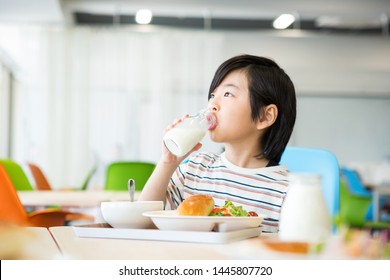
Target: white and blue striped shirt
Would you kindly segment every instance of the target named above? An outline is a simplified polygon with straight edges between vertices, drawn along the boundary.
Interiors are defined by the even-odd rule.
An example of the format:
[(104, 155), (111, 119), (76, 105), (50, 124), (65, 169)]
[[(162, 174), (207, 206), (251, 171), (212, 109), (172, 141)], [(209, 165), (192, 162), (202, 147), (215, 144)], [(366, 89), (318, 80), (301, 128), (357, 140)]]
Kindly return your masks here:
[(267, 217), (263, 222), (263, 231), (268, 232), (278, 232), (279, 219), (282, 204), (286, 195), (288, 187), (288, 171), (284, 165), (280, 165), (269, 167), (251, 169), (238, 167), (227, 160), (224, 153), (220, 155), (204, 152), (200, 152), (192, 155), (187, 162), (182, 164), (177, 168), (170, 181), (167, 192), (167, 199), (166, 208), (175, 209), (186, 198), (194, 194), (209, 194), (214, 198), (215, 206), (223, 206), (226, 200), (230, 200), (236, 205), (241, 205), (246, 211), (254, 211)]

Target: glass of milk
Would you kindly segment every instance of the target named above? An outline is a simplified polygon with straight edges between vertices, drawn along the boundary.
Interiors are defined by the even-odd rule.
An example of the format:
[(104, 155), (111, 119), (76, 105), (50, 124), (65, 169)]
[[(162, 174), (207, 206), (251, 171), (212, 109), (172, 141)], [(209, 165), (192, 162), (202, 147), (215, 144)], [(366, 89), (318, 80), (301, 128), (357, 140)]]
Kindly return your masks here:
[(179, 157), (183, 156), (189, 152), (193, 147), (202, 140), (206, 133), (209, 128), (215, 124), (215, 117), (209, 112), (205, 108), (197, 114), (184, 119), (183, 121), (173, 128), (167, 132), (164, 136), (163, 141), (168, 150), (173, 154)]
[(279, 229), (279, 239), (285, 241), (295, 241), (315, 243), (323, 242), (330, 236), (331, 230), (331, 223), (324, 197), (323, 196), (321, 188), (321, 177), (315, 174), (291, 173), (289, 177), (290, 184), (289, 189), (281, 209)]

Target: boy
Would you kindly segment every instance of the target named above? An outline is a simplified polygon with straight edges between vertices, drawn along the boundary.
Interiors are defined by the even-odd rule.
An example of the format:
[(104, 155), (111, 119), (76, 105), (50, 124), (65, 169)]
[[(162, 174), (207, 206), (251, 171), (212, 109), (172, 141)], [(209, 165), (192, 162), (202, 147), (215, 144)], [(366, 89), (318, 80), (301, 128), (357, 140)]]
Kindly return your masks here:
[[(167, 207), (174, 209), (186, 198), (192, 195), (201, 193), (211, 195), (214, 199), (216, 206), (222, 206), (226, 200), (230, 200), (236, 205), (242, 205), (246, 211), (254, 211), (267, 217), (263, 222), (263, 231), (270, 232), (277, 232), (281, 207), (288, 188), (287, 171), (285, 165), (278, 165), (282, 154), (290, 138), (296, 118), (296, 99), (294, 86), (289, 77), (275, 62), (267, 58), (249, 55), (240, 55), (225, 61), (217, 70), (212, 81), (209, 92), (208, 110), (212, 112), (216, 120), (216, 124), (209, 131), (210, 137), (213, 141), (223, 143), (225, 151), (220, 155), (207, 152), (192, 153), (200, 149), (201, 143), (197, 144), (189, 153), (182, 157), (176, 157), (163, 147), (162, 155), (154, 171), (144, 188), (139, 200), (167, 200)], [(166, 132), (181, 122), (183, 118), (167, 127)], [(181, 162), (191, 154), (186, 164)]]

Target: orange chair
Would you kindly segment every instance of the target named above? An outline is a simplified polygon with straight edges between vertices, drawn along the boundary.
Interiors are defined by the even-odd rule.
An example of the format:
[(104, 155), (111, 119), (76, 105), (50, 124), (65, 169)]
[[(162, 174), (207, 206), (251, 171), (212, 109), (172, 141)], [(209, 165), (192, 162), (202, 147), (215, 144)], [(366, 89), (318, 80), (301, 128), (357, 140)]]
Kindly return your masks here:
[(35, 211), (28, 214), (26, 212), (9, 177), (4, 167), (0, 163), (0, 221), (11, 223), (23, 226), (38, 226), (43, 227), (62, 226), (74, 216), (78, 217), (82, 216), (86, 219), (93, 219), (93, 217), (68, 211), (53, 209), (47, 209)]
[[(53, 189), (47, 178), (45, 174), (41, 168), (35, 164), (34, 164), (30, 162), (27, 163), (29, 170), (30, 170), (35, 183), (35, 188), (38, 190), (51, 190)], [(97, 167), (95, 166), (91, 168), (91, 169), (88, 173), (79, 189), (75, 188), (68, 188), (65, 190), (79, 190), (84, 191), (87, 189), (89, 182), (96, 171)]]
[(33, 178), (35, 182), (35, 186), (37, 190), (52, 190), (51, 186), (45, 175), (41, 169), (41, 168), (36, 165), (32, 163), (27, 163), (28, 166), (32, 174)]

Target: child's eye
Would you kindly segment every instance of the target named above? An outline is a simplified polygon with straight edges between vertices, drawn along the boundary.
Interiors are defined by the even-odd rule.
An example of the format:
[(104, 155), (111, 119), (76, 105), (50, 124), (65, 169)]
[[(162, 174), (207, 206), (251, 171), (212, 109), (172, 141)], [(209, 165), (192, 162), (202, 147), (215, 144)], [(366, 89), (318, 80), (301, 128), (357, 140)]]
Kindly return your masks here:
[(228, 92), (225, 92), (224, 95), (225, 97), (232, 96), (233, 96), (232, 93)]
[(211, 93), (210, 95), (210, 99), (215, 97), (214, 93)]

